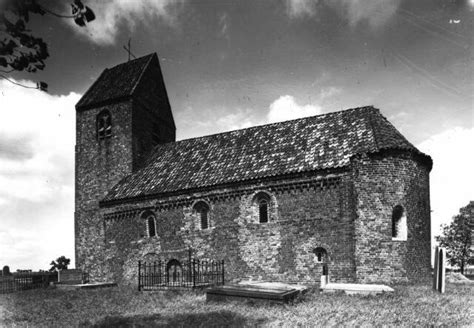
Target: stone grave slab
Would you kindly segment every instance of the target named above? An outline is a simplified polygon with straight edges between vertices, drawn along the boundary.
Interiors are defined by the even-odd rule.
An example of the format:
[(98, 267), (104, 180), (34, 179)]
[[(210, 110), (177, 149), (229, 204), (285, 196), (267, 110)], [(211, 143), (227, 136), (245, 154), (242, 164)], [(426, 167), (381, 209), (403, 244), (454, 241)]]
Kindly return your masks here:
[(287, 303), (294, 299), (300, 292), (298, 289), (276, 288), (271, 288), (252, 285), (226, 285), (211, 288), (206, 290), (206, 301), (248, 301), (259, 302), (282, 303)]
[(356, 294), (369, 295), (373, 294), (377, 294), (387, 292), (395, 292), (391, 287), (385, 285), (375, 284), (356, 284), (334, 283), (329, 283), (324, 286), (320, 288), (323, 293), (329, 293), (333, 292), (342, 291), (349, 295)]
[(99, 282), (97, 283), (76, 284), (58, 284), (57, 283), (56, 288), (64, 290), (69, 290), (88, 289), (93, 289), (111, 287), (116, 287), (117, 285), (116, 283), (110, 282)]

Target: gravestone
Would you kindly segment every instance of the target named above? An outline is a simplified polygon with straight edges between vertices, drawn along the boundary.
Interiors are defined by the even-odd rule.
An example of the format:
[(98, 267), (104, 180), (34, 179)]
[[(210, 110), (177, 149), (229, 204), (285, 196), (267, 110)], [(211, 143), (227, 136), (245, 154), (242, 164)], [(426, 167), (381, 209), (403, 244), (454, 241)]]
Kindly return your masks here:
[(2, 276), (10, 276), (13, 274), (10, 271), (10, 270), (9, 266), (5, 265), (2, 270)]
[(446, 257), (446, 252), (444, 248), (441, 248), (437, 246), (435, 250), (435, 262), (433, 276), (433, 288), (441, 293), (445, 293), (445, 281), (446, 263), (445, 265)]

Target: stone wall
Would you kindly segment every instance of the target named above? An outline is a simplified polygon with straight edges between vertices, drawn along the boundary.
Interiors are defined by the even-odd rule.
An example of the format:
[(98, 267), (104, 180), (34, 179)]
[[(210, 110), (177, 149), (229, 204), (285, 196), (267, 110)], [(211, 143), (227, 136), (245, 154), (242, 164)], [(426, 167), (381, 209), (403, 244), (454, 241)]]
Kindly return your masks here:
[[(98, 212), (99, 208), (99, 201), (104, 198), (108, 191), (123, 178), (141, 167), (152, 150), (159, 143), (169, 142), (175, 140), (174, 124), (171, 116), (162, 115), (170, 110), (166, 108), (150, 108), (151, 104), (158, 104), (162, 102), (155, 99), (160, 95), (150, 94), (141, 102), (128, 100), (82, 111), (78, 110), (76, 114), (76, 171), (75, 182), (76, 186), (75, 203), (75, 238), (76, 266), (90, 273), (92, 277), (102, 277), (105, 273), (103, 266), (104, 256), (104, 221)], [(96, 117), (104, 108), (110, 112), (112, 123), (112, 137), (101, 139), (97, 139), (96, 122)], [(158, 137), (154, 137), (155, 131), (159, 133)]]
[[(103, 221), (98, 213), (98, 203), (106, 194), (108, 190), (122, 178), (130, 173), (132, 169), (131, 140), (132, 127), (131, 122), (131, 102), (124, 102), (110, 105), (84, 111), (76, 111), (76, 123), (75, 182), (76, 186), (75, 201), (75, 235), (76, 267), (86, 270), (93, 276), (101, 276), (101, 263), (103, 252)], [(98, 140), (96, 129), (96, 116), (104, 109), (110, 110), (112, 118), (112, 137)]]
[[(317, 247), (324, 247), (329, 254), (328, 265), (334, 281), (351, 281), (355, 280), (353, 212), (350, 200), (351, 184), (346, 173), (336, 177), (315, 177), (265, 182), (184, 194), (171, 197), (125, 204), (101, 209), (105, 224), (106, 264), (107, 279), (113, 279), (120, 282), (135, 284), (138, 260), (179, 259), (187, 258), (190, 248), (193, 256), (203, 259), (225, 259), (227, 280), (265, 279), (319, 283), (323, 263), (317, 263), (313, 250)], [(270, 195), (271, 201), (268, 223), (259, 223), (257, 207), (254, 200), (256, 194), (263, 191)], [(210, 229), (201, 230), (193, 205), (199, 200), (205, 200), (210, 207)], [(140, 215), (145, 211), (151, 211), (156, 215), (157, 233), (156, 237), (148, 237), (146, 222)]]
[[(410, 153), (388, 151), (382, 154), (364, 155), (353, 159), (354, 198), (356, 202), (356, 219), (355, 224), (356, 242), (355, 253), (356, 259), (357, 281), (362, 282), (395, 282), (414, 281), (424, 279), (429, 276), (431, 259), (430, 236), (430, 218), (429, 173), (431, 166), (422, 163)], [(402, 241), (392, 237), (392, 210), (397, 205), (403, 206), (406, 216), (407, 239)]]

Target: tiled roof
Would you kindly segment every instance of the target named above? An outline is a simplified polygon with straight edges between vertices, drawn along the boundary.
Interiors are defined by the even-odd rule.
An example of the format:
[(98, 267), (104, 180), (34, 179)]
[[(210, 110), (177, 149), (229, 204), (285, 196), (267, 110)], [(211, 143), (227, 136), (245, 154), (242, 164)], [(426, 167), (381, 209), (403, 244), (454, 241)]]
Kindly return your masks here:
[(238, 130), (159, 145), (155, 149), (147, 165), (142, 169), (125, 178), (110, 190), (104, 201), (138, 197), (249, 180), (294, 173), (343, 167), (349, 164), (351, 156), (362, 153), (376, 152), (387, 148), (411, 150), (420, 153), (412, 144), (405, 139), (385, 117), (381, 115), (378, 109), (371, 107), (361, 107), (332, 113)]
[(152, 59), (157, 54), (150, 54), (115, 66), (109, 69), (105, 69), (96, 81), (86, 92), (76, 105), (76, 109), (88, 108), (95, 105), (131, 96), (135, 88), (139, 81), (142, 74)]

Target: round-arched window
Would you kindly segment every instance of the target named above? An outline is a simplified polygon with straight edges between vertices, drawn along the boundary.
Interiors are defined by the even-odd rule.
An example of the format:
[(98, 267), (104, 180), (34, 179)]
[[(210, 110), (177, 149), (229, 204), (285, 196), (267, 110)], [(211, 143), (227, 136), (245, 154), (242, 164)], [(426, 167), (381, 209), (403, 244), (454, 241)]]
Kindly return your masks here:
[(313, 252), (315, 254), (316, 260), (318, 263), (322, 263), (327, 262), (327, 258), (328, 258), (326, 249), (325, 249), (322, 247), (318, 247), (314, 249)]
[(109, 111), (107, 110), (102, 110), (97, 116), (96, 124), (97, 132), (97, 137), (99, 140), (111, 137), (112, 133), (112, 124), (111, 115)]
[(149, 210), (148, 210), (141, 214), (141, 218), (145, 220), (148, 237), (152, 237), (156, 236), (156, 220), (155, 216), (153, 212)]
[(254, 199), (254, 203), (256, 204), (258, 211), (259, 224), (260, 223), (265, 223), (269, 222), (269, 213), (271, 202), (270, 196), (267, 193), (261, 192), (256, 195)]
[(210, 228), (209, 227), (209, 206), (206, 202), (202, 201), (200, 201), (195, 204), (193, 208), (199, 219), (200, 227), (202, 230)]
[(396, 205), (393, 209), (392, 212), (392, 216), (391, 220), (392, 226), (392, 239), (395, 240), (406, 240), (407, 238), (407, 226), (406, 213), (404, 208), (400, 205)]

